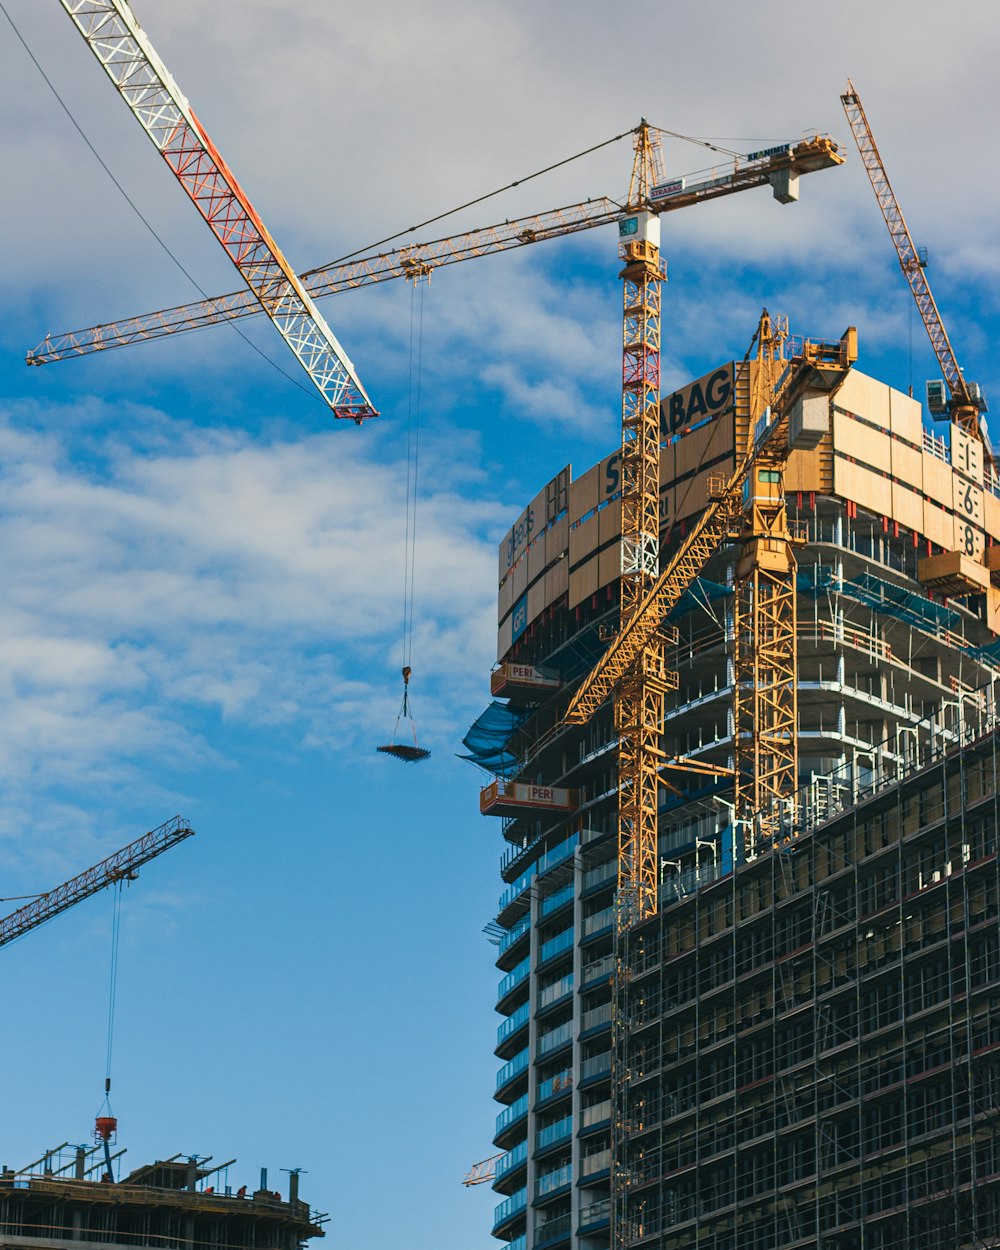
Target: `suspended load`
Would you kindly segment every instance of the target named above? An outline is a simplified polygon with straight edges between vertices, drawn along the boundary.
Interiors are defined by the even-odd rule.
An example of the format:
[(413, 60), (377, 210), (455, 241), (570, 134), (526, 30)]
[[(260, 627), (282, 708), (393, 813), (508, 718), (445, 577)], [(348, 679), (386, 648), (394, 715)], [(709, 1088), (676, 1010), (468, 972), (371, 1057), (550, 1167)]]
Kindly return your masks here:
[[(401, 668), (404, 682), (404, 690), (401, 708), (396, 720), (391, 743), (377, 747), (378, 751), (406, 762), (420, 762), (430, 757), (430, 751), (418, 746), (415, 724), (409, 708), (408, 685), (412, 669), (408, 665)], [(405, 743), (396, 743), (396, 737), (400, 730), (401, 721), (408, 721), (413, 740), (412, 745)]]

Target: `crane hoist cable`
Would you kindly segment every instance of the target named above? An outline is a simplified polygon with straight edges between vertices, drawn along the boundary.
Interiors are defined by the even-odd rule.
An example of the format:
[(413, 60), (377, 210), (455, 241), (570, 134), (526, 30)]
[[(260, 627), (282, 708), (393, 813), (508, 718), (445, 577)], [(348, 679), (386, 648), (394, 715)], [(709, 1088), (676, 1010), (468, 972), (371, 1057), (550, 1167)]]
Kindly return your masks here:
[(112, 884), (113, 902), (112, 929), (107, 1019), (106, 1070), (104, 1085), (104, 1100), (95, 1119), (94, 1139), (103, 1145), (106, 1169), (104, 1180), (113, 1180), (110, 1146), (117, 1129), (117, 1120), (111, 1108), (110, 1097), (114, 1033), (121, 926), (121, 904), (124, 881), (131, 879), (128, 875), (122, 875)]
[[(407, 762), (419, 762), (429, 757), (430, 752), (419, 746), (409, 700), (413, 634), (419, 455), (423, 320), (423, 289), (426, 284), (420, 275), (415, 275), (411, 290), (408, 412), (407, 427), (403, 607), (402, 628), (402, 674), (404, 685), (402, 701), (390, 743), (377, 748), (379, 752)], [(413, 745), (395, 742), (402, 721), (409, 721)]]

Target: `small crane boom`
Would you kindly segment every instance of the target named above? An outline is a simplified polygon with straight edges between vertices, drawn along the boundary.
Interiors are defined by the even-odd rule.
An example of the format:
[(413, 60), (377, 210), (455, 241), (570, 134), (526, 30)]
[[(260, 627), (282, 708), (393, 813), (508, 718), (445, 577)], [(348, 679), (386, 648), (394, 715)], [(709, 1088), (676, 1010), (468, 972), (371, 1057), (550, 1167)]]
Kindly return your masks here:
[[(445, 238), (307, 270), (298, 279), (309, 296), (315, 299), (383, 281), (426, 274), (439, 267), (618, 222), (627, 213), (621, 202), (605, 196), (538, 214), (502, 222)], [(242, 291), (47, 337), (26, 355), (27, 364), (41, 365), (258, 314), (262, 306), (250, 291)], [(761, 155), (751, 155), (696, 180), (681, 180), (648, 189), (648, 198), (635, 206), (662, 214), (710, 200), (843, 163), (837, 144), (827, 136), (817, 136)]]
[(104, 70), (238, 269), (264, 312), (269, 316), (335, 416), (356, 421), (377, 415), (355, 372), (354, 367), (194, 113), (135, 18), (126, 0), (60, 0)]
[(176, 817), (142, 836), (92, 867), (37, 898), (0, 920), (0, 946), (8, 944), (84, 899), (119, 881), (132, 879), (138, 868), (194, 834), (194, 830), (180, 816)]
[(914, 243), (891, 185), (859, 95), (849, 78), (847, 89), (841, 96), (841, 102), (898, 256), (901, 269), (909, 284), (950, 393), (953, 419), (967, 432), (985, 445), (988, 459), (992, 460), (988, 440), (982, 428), (981, 414), (985, 409), (985, 403), (977, 385), (966, 382), (926, 277), (924, 265)]

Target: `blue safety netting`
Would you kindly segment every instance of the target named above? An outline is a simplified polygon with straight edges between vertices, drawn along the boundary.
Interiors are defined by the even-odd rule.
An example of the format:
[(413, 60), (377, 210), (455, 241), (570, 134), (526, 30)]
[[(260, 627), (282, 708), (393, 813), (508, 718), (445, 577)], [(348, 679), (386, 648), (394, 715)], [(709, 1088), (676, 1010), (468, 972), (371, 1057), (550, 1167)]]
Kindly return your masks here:
[(516, 712), (508, 704), (492, 701), (475, 721), (462, 741), (469, 754), (460, 754), (459, 758), (466, 759), (496, 776), (507, 778), (516, 770), (517, 758), (505, 748), (512, 735), (528, 715), (527, 711)]
[(833, 567), (829, 565), (814, 565), (800, 568), (796, 575), (796, 585), (798, 592), (817, 595), (836, 588)]
[(992, 643), (982, 646), (969, 646), (964, 649), (967, 655), (977, 661), (996, 665), (1000, 664), (1000, 638)]
[(903, 622), (924, 630), (950, 628), (958, 624), (960, 618), (958, 614), (944, 605), (933, 601), (916, 592), (885, 581), (869, 573), (863, 573), (856, 578), (842, 583), (841, 593)]
[(732, 595), (732, 587), (720, 584), (699, 576), (694, 579), (667, 616), (667, 620), (674, 620), (687, 614), (696, 607), (704, 607), (714, 601)]

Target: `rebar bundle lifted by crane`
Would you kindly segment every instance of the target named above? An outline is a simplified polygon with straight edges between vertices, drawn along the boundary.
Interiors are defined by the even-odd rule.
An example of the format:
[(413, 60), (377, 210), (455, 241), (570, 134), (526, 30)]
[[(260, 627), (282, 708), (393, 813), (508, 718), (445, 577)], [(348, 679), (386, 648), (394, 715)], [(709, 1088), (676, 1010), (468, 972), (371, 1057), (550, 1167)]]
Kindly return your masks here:
[[(377, 751), (405, 762), (420, 762), (430, 757), (430, 751), (418, 745), (415, 724), (413, 720), (409, 702), (409, 682), (412, 671), (409, 665), (405, 665), (402, 670), (404, 689), (401, 707), (395, 725), (391, 743), (377, 747)], [(396, 743), (395, 739), (400, 727), (400, 722), (408, 722), (413, 740), (412, 745), (405, 743)]]
[(10, 943), (81, 901), (116, 883), (134, 880), (140, 867), (193, 835), (194, 831), (182, 817), (176, 817), (142, 836), (97, 864), (0, 919), (0, 946)]

